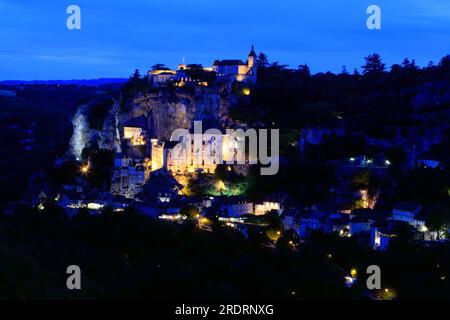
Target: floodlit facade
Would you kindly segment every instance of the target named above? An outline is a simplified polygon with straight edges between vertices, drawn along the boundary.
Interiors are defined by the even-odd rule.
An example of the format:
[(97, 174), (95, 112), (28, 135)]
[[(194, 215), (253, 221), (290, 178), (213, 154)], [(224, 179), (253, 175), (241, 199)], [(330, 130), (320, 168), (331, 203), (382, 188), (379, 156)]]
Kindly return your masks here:
[(124, 124), (123, 131), (123, 139), (128, 141), (133, 146), (140, 146), (146, 144), (146, 134), (147, 120), (145, 116), (139, 116), (141, 117), (134, 118)]
[(203, 172), (214, 173), (218, 164), (235, 163), (246, 163), (245, 150), (238, 147), (240, 144), (239, 140), (244, 138), (238, 138), (225, 134), (192, 134), (183, 138), (178, 142), (162, 142), (155, 139), (151, 139), (152, 145), (152, 161), (151, 170), (154, 171), (161, 169), (167, 170), (169, 172), (182, 174), (195, 172), (199, 170)]
[[(257, 67), (256, 63), (257, 57), (253, 45), (246, 62), (238, 59), (230, 60), (216, 60), (211, 67), (203, 67), (203, 71), (208, 72), (215, 72), (218, 81), (231, 82), (235, 81), (242, 82), (256, 83), (257, 77)], [(180, 86), (193, 81), (186, 71), (189, 71), (190, 66), (184, 63), (178, 65), (178, 70), (173, 70), (166, 68), (148, 71), (148, 80), (151, 85), (156, 86), (173, 82), (177, 82), (177, 85)], [(204, 86), (208, 86), (208, 83), (204, 82), (197, 82), (198, 85)]]

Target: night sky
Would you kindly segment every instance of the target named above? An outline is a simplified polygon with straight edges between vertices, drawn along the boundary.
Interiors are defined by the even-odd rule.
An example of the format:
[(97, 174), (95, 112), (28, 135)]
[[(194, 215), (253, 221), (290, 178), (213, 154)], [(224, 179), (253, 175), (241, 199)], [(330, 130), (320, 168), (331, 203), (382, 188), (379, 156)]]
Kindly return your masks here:
[[(80, 79), (106, 77), (128, 77), (136, 67), (143, 72), (156, 63), (163, 63), (173, 68), (185, 58), (187, 63), (200, 63), (209, 67), (215, 59), (245, 59), (253, 43), (257, 52), (264, 51), (271, 61), (275, 61), (295, 67), (306, 62), (314, 73), (324, 71), (340, 72), (344, 64), (350, 72), (363, 64), (364, 56), (374, 52), (379, 53), (388, 65), (402, 61), (406, 57), (414, 58), (423, 67), (431, 60), (438, 62), (441, 57), (450, 52), (450, 0), (323, 0), (319, 1), (289, 0), (266, 1), (262, 0), (131, 0), (127, 1), (81, 0), (64, 1), (58, 0), (0, 0), (0, 80), (67, 79)], [(72, 4), (80, 5), (82, 12), (82, 29), (69, 31), (66, 27), (66, 8)], [(366, 26), (366, 9), (371, 4), (378, 4), (382, 10), (382, 30), (368, 30)]]

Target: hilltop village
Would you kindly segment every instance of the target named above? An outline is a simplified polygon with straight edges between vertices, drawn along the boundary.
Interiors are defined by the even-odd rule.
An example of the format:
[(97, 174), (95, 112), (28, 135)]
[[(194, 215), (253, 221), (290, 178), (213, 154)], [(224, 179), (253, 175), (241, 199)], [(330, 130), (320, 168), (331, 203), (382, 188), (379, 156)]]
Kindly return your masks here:
[[(445, 57), (436, 65), (420, 68), (408, 59), (388, 70), (378, 55), (368, 55), (362, 74), (357, 70), (351, 74), (344, 69), (340, 74), (325, 73), (311, 74), (306, 64), (292, 70), (276, 62), (270, 63), (263, 53), (257, 54), (252, 46), (246, 60), (215, 60), (211, 67), (182, 63), (174, 70), (157, 63), (143, 76), (137, 71), (121, 86), (104, 86), (88, 92), (73, 114), (69, 144), (47, 169), (30, 174), (28, 190), (22, 198), (7, 207), (7, 212), (18, 210), (26, 203), (37, 213), (44, 214), (50, 210), (62, 210), (70, 221), (79, 221), (81, 216), (125, 216), (137, 213), (149, 221), (179, 226), (192, 226), (196, 232), (238, 234), (250, 243), (269, 251), (284, 250), (295, 253), (313, 243), (321, 248), (325, 260), (338, 264), (344, 274), (342, 281), (348, 287), (357, 286), (357, 274), (349, 266), (361, 264), (363, 257), (387, 257), (401, 246), (410, 246), (416, 250), (435, 250), (447, 245), (450, 222), (450, 147), (450, 85), (449, 81), (450, 57)], [(280, 171), (274, 176), (261, 176), (259, 164), (253, 164), (247, 151), (238, 156), (237, 141), (226, 134), (226, 129), (251, 129), (280, 129)], [(194, 135), (194, 121), (201, 121), (204, 130), (216, 127), (220, 132), (205, 139), (200, 148), (188, 145), (189, 162), (177, 152), (178, 141), (169, 140), (173, 131), (181, 128)], [(24, 152), (36, 150), (30, 129), (22, 131)], [(243, 155), (245, 162), (240, 164), (215, 163), (217, 152), (222, 159), (232, 161)], [(359, 252), (346, 261), (344, 249)], [(439, 269), (435, 274), (438, 284), (446, 278)], [(17, 95), (24, 95), (29, 88), (17, 87)], [(381, 299), (392, 295), (380, 292)]]
[[(427, 219), (429, 210), (440, 210), (424, 207), (424, 203), (398, 200), (385, 205), (381, 184), (392, 179), (393, 170), (409, 171), (420, 169), (432, 172), (446, 170), (448, 158), (431, 151), (446, 139), (447, 122), (428, 128), (421, 132), (419, 127), (393, 124), (385, 128), (390, 137), (350, 134), (338, 112), (325, 124), (304, 126), (288, 140), (290, 153), (294, 149), (299, 160), (306, 159), (322, 148), (330, 148), (331, 143), (354, 139), (356, 143), (352, 148), (358, 148), (359, 140), (371, 147), (364, 153), (351, 152), (348, 157), (329, 159), (327, 166), (333, 167), (337, 178), (348, 182), (320, 191), (327, 194), (328, 202), (310, 201), (302, 205), (282, 185), (276, 192), (247, 196), (251, 181), (258, 181), (248, 157), (244, 164), (216, 164), (211, 150), (217, 150), (225, 161), (236, 160), (237, 143), (225, 134), (211, 135), (204, 141), (200, 150), (195, 150), (193, 145), (187, 148), (191, 160), (188, 164), (174, 149), (178, 142), (169, 141), (169, 133), (179, 127), (191, 130), (196, 119), (223, 128), (230, 127), (246, 129), (250, 125), (242, 120), (232, 122), (231, 110), (251, 98), (253, 90), (258, 90), (257, 54), (252, 46), (246, 62), (239, 60), (216, 60), (211, 67), (181, 64), (176, 71), (156, 64), (143, 79), (135, 74), (124, 87), (134, 92), (126, 104), (117, 100), (96, 102), (97, 106), (82, 106), (73, 120), (74, 126), (70, 152), (80, 163), (80, 174), (72, 184), (64, 184), (58, 192), (42, 190), (34, 200), (39, 208), (44, 208), (46, 201), (53, 198), (73, 216), (81, 209), (100, 211), (108, 207), (119, 213), (130, 206), (147, 215), (161, 219), (182, 222), (190, 216), (187, 212), (194, 210), (201, 221), (217, 220), (246, 234), (249, 224), (265, 226), (269, 216), (275, 215), (280, 224), (271, 240), (275, 241), (285, 231), (290, 231), (300, 240), (317, 231), (348, 237), (367, 234), (367, 246), (376, 249), (386, 249), (392, 239), (397, 238), (396, 225), (404, 223), (414, 229), (416, 239), (425, 241), (440, 240), (446, 238), (446, 226), (435, 227)], [(104, 148), (114, 152), (107, 180), (93, 187), (90, 175), (95, 177), (99, 161), (105, 161)], [(97, 131), (88, 129), (88, 116), (106, 105), (103, 122)], [(416, 104), (424, 103), (422, 94), (414, 99)], [(135, 90), (140, 86), (146, 88), (146, 94)]]

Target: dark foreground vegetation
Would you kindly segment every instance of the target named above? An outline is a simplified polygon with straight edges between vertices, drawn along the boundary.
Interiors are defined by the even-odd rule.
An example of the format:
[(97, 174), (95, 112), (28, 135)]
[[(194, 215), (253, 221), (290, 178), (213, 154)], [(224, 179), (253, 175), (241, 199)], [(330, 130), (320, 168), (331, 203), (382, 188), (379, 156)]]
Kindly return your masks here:
[[(336, 235), (315, 234), (308, 242), (296, 243), (295, 249), (281, 238), (275, 248), (263, 247), (257, 235), (250, 235), (250, 240), (230, 229), (213, 226), (214, 232), (200, 231), (193, 220), (181, 225), (156, 221), (130, 210), (119, 214), (106, 210), (100, 215), (92, 216), (82, 211), (70, 221), (59, 208), (50, 206), (42, 212), (20, 207), (14, 216), (0, 215), (0, 298), (63, 298), (149, 298), (154, 299), (177, 298), (214, 298), (337, 299), (352, 298), (365, 299), (370, 296), (365, 290), (365, 265), (378, 264), (383, 271), (383, 286), (389, 288), (399, 298), (423, 298), (448, 299), (450, 291), (449, 282), (442, 280), (450, 272), (450, 260), (448, 244), (423, 248), (400, 239), (385, 253), (374, 253), (357, 238), (340, 238)], [(82, 291), (70, 291), (66, 289), (66, 268), (70, 265), (79, 265), (82, 271)], [(353, 268), (358, 271), (359, 282), (350, 289), (344, 285), (344, 276)]]

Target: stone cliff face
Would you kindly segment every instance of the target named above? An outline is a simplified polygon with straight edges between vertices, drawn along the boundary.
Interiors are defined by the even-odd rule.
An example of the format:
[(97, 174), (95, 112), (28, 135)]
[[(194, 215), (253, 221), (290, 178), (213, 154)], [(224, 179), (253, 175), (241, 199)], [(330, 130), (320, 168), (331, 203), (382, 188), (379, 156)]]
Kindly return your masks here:
[(108, 110), (103, 120), (103, 125), (101, 130), (96, 129), (91, 127), (89, 119), (90, 115), (90, 109), (94, 106), (91, 104), (80, 106), (77, 111), (72, 120), (73, 127), (73, 131), (68, 152), (80, 161), (83, 149), (97, 145), (101, 148), (120, 152), (121, 147), (120, 147), (119, 118), (120, 104), (115, 100), (112, 105)]
[(181, 91), (170, 91), (160, 90), (154, 93), (142, 94), (138, 95), (128, 102), (125, 108), (126, 112), (121, 111), (120, 103), (115, 101), (104, 117), (102, 130), (92, 128), (89, 121), (91, 105), (84, 105), (79, 108), (72, 121), (74, 130), (70, 145), (69, 153), (79, 159), (83, 149), (98, 144), (99, 147), (120, 152), (121, 148), (120, 138), (122, 133), (121, 129), (125, 123), (134, 118), (141, 116), (145, 116), (147, 120), (147, 131), (150, 138), (156, 138), (162, 140), (168, 140), (174, 130), (179, 128), (190, 129), (194, 120), (202, 120), (204, 131), (208, 127), (223, 128), (233, 123), (228, 115), (228, 111), (235, 98), (231, 95), (225, 96), (220, 94), (219, 90), (214, 88), (196, 88), (193, 92)]
[(132, 103), (131, 110), (127, 113), (121, 115), (121, 123), (124, 123), (130, 119), (143, 115), (147, 117), (148, 121), (148, 128), (149, 136), (160, 139), (169, 140), (171, 133), (176, 129), (181, 128), (190, 129), (194, 120), (202, 120), (204, 126), (220, 128), (224, 126), (229, 119), (228, 114), (231, 99), (222, 97), (217, 90), (211, 89), (197, 88), (194, 93), (176, 92), (169, 93), (161, 91), (151, 94), (142, 95), (135, 98)]

